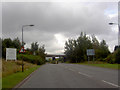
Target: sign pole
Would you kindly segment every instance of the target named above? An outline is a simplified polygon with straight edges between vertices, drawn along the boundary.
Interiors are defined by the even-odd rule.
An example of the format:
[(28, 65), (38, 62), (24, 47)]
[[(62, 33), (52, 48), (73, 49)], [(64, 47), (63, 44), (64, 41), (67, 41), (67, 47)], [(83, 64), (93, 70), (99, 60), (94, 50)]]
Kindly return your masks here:
[(89, 62), (89, 54), (88, 56), (88, 64)]
[[(23, 59), (23, 54), (22, 56), (22, 72), (24, 72), (24, 68)], [(22, 28), (22, 46), (24, 49), (23, 38), (23, 25)]]
[(93, 56), (93, 64), (94, 62), (94, 54)]

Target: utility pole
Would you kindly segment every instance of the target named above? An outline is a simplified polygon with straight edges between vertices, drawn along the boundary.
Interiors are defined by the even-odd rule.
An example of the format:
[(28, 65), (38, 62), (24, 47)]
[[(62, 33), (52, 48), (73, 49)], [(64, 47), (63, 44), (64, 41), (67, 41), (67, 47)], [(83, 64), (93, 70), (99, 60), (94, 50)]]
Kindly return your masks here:
[(120, 45), (120, 25), (116, 23), (109, 23), (109, 25), (118, 25), (118, 48)]

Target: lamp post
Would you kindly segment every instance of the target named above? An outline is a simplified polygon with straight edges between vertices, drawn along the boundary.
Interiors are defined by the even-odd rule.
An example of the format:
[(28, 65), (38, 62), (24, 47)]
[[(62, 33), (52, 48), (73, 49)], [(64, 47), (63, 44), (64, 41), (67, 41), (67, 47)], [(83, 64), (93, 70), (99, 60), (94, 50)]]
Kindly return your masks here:
[(109, 23), (109, 25), (118, 25), (118, 46), (120, 46), (120, 25), (116, 23)]
[[(22, 46), (24, 49), (23, 37), (23, 28), (29, 26), (35, 26), (33, 25), (23, 25), (22, 28)], [(23, 58), (22, 59), (22, 73), (24, 70)]]

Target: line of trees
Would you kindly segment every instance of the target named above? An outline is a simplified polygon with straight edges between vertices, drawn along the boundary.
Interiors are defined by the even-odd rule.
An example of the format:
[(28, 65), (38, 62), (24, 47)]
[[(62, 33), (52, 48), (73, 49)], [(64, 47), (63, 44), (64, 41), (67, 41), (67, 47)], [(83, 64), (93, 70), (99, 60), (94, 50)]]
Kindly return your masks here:
[(89, 36), (82, 32), (81, 32), (80, 36), (76, 39), (67, 39), (69, 40), (65, 42), (65, 52), (64, 52), (68, 61), (74, 63), (78, 62), (82, 62), (87, 61), (87, 54), (86, 50), (89, 49), (94, 49), (95, 51), (95, 60), (98, 61), (103, 61), (111, 63), (119, 63), (120, 60), (118, 60), (120, 57), (119, 55), (120, 51), (118, 50), (116, 50), (114, 54), (111, 54), (108, 48), (108, 45), (107, 45), (105, 40), (102, 40), (100, 43), (95, 36), (96, 35)]
[(12, 40), (10, 38), (2, 39), (2, 58), (5, 58), (6, 56), (6, 48), (16, 48), (17, 50), (17, 52), (18, 54), (21, 47), (21, 43), (18, 37)]
[(30, 49), (28, 48), (26, 49), (26, 53), (30, 55), (30, 54), (34, 55), (38, 55), (42, 57), (41, 58), (45, 60), (45, 45), (41, 45), (40, 48), (38, 42), (34, 42), (32, 43), (31, 44), (31, 48)]
[[(21, 55), (19, 52), (20, 48), (21, 50), (22, 45), (18, 37), (14, 39), (13, 40), (9, 38), (4, 39), (0, 39), (0, 40), (2, 43), (2, 58), (6, 58), (6, 48), (16, 48), (17, 50), (17, 58), (19, 59), (23, 59), (29, 62), (35, 62), (36, 63), (37, 61), (37, 64), (42, 62), (42, 65), (45, 61), (45, 46), (43, 45), (39, 47), (39, 44), (36, 42), (31, 43), (31, 48), (27, 48), (25, 53), (23, 54), (25, 55)], [(40, 60), (34, 61), (36, 60), (35, 59), (42, 59)], [(30, 57), (34, 60), (32, 60), (28, 57)], [(25, 43), (24, 44), (25, 46)], [(36, 57), (37, 55), (37, 58)]]

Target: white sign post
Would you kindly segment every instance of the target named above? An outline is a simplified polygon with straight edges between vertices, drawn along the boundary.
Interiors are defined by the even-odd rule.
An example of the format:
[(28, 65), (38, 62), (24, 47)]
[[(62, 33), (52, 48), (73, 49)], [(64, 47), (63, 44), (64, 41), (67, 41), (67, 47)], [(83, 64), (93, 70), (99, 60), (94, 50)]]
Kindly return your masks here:
[(6, 48), (6, 61), (9, 60), (16, 60), (16, 48)]

